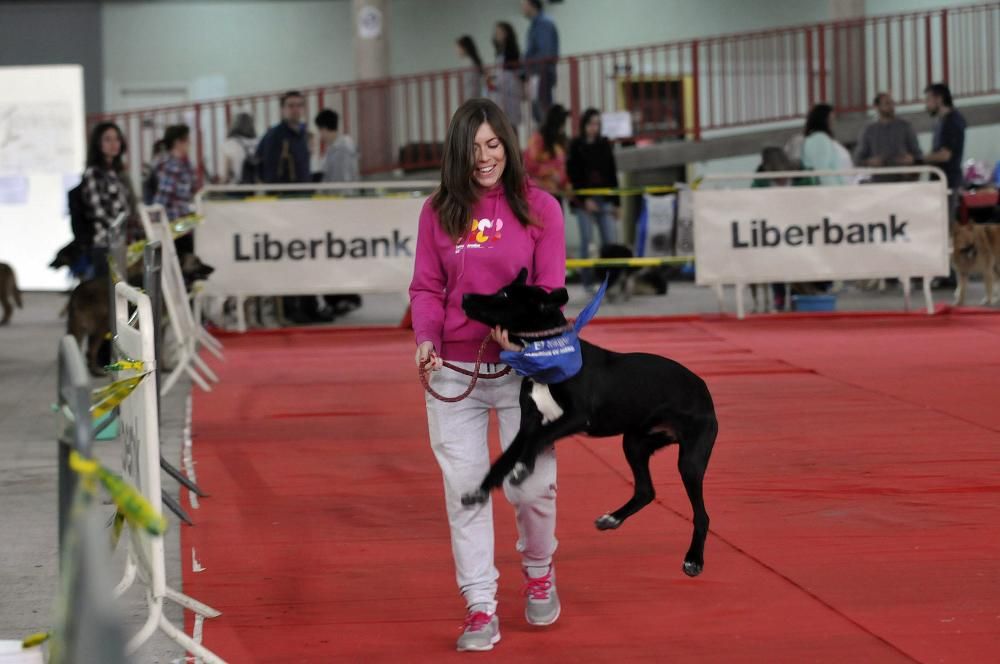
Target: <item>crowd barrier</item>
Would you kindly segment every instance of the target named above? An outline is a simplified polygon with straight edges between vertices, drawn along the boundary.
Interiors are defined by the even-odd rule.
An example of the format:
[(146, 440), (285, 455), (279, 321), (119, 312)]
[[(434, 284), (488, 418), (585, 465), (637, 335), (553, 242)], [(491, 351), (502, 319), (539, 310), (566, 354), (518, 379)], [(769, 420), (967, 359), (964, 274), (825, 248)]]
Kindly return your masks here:
[[(126, 477), (158, 514), (161, 503), (159, 434), (156, 381), (148, 377), (157, 369), (155, 357), (153, 315), (148, 296), (120, 281), (115, 287), (116, 295), (114, 306), (117, 325), (115, 342), (121, 355), (122, 366), (112, 386), (119, 385), (126, 394), (119, 402), (123, 448), (122, 464)], [(115, 589), (115, 595), (121, 595), (138, 579), (145, 586), (148, 612), (147, 620), (128, 643), (127, 650), (133, 653), (158, 629), (189, 652), (207, 662), (223, 662), (220, 658), (171, 623), (162, 612), (165, 599), (174, 602), (202, 617), (217, 617), (220, 612), (166, 585), (163, 532), (155, 533), (127, 519), (125, 523), (129, 535), (126, 567), (122, 580)]]
[[(743, 286), (759, 284), (899, 278), (904, 290), (905, 306), (909, 308), (910, 279), (921, 277), (928, 314), (935, 312), (930, 285), (931, 277), (948, 276), (948, 194), (943, 173), (935, 167), (917, 166), (879, 169), (853, 169), (837, 171), (799, 171), (708, 176), (693, 195), (694, 213), (696, 280), (699, 285), (712, 286), (720, 293), (723, 285), (735, 285), (738, 318), (744, 318)], [(759, 186), (764, 182), (833, 176), (854, 180), (875, 174), (915, 178), (927, 174), (936, 180), (799, 186)], [(718, 183), (743, 181), (743, 188), (714, 188)], [(758, 183), (756, 187), (746, 188), (748, 182)]]
[(222, 344), (210, 334), (195, 320), (192, 304), (189, 300), (182, 270), (173, 240), (177, 234), (167, 218), (162, 206), (140, 206), (140, 217), (147, 240), (160, 243), (162, 247), (162, 277), (161, 282), (163, 297), (171, 330), (174, 336), (176, 351), (171, 359), (175, 365), (159, 387), (161, 395), (168, 393), (176, 384), (182, 373), (186, 373), (202, 390), (211, 391), (211, 382), (218, 382), (218, 377), (199, 355), (199, 349), (203, 347), (219, 359), (223, 359)]
[(73, 337), (68, 335), (60, 340), (58, 355), (57, 412), (61, 413), (62, 425), (58, 444), (60, 586), (57, 594), (55, 622), (49, 647), (48, 663), (97, 662), (112, 664), (126, 664), (125, 639), (122, 614), (111, 598), (112, 583), (105, 526), (96, 508), (94, 477), (78, 470), (92, 463), (93, 428), (91, 414), (91, 392), (89, 374), (80, 349)]

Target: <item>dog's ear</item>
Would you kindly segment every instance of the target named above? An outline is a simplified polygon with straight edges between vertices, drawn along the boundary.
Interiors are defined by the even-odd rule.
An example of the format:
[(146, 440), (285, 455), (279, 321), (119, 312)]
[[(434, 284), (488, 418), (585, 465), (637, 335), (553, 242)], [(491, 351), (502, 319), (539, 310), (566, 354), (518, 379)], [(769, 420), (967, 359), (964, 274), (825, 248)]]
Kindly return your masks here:
[(547, 295), (547, 300), (546, 304), (549, 306), (557, 307), (562, 307), (568, 303), (568, 293), (566, 288), (557, 288)]
[(522, 268), (519, 272), (512, 285), (525, 285), (527, 280), (528, 272), (526, 268)]

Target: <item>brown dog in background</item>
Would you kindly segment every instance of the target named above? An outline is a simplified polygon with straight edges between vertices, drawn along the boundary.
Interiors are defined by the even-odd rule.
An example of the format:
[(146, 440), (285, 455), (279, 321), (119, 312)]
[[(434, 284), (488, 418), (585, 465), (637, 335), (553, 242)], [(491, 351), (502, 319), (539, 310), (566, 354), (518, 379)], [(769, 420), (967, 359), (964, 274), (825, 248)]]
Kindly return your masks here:
[(15, 304), (17, 308), (23, 308), (23, 304), (20, 291), (17, 283), (16, 276), (11, 266), (5, 263), (0, 263), (0, 303), (3, 309), (3, 316), (0, 320), (0, 325), (5, 325), (9, 323)]
[(965, 305), (967, 284), (971, 274), (982, 274), (985, 288), (985, 296), (980, 304), (996, 303), (1000, 297), (1000, 293), (994, 294), (994, 280), (1000, 276), (1000, 225), (963, 224), (954, 226), (952, 233), (952, 247), (951, 261), (958, 277), (958, 284), (955, 294), (955, 305)]

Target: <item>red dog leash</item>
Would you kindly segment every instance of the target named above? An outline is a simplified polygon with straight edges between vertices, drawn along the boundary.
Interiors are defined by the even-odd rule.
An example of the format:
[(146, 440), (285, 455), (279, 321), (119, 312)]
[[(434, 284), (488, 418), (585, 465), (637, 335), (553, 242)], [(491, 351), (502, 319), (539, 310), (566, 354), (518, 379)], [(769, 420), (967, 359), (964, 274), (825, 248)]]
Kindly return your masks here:
[(446, 397), (438, 393), (430, 387), (428, 376), (429, 372), (426, 367), (434, 362), (434, 357), (429, 357), (418, 370), (418, 377), (425, 390), (433, 397), (440, 401), (450, 403), (461, 401), (469, 396), (480, 378), (489, 379), (495, 379), (507, 375), (512, 369), (508, 366), (499, 372), (491, 373), (480, 373), (479, 369), (488, 343), (492, 335), (487, 335), (480, 346), (473, 371), (469, 371), (448, 362), (443, 362), (442, 366), (472, 378), (468, 388), (460, 395), (453, 397)]

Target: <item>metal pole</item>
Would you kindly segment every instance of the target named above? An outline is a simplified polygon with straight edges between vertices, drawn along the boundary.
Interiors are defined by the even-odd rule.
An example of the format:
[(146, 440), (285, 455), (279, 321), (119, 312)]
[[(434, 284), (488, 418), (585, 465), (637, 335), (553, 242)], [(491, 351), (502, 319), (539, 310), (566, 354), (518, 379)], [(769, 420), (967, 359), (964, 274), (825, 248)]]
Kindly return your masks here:
[[(60, 342), (58, 356), (59, 370), (57, 400), (57, 407), (61, 412), (65, 407), (72, 415), (72, 420), (65, 416), (65, 425), (61, 429), (58, 444), (58, 468), (59, 506), (58, 535), (60, 552), (62, 552), (64, 539), (77, 482), (76, 474), (69, 468), (69, 453), (74, 450), (84, 457), (91, 457), (93, 435), (90, 412), (90, 382), (87, 367), (76, 341), (71, 335), (65, 335)], [(62, 411), (58, 416), (64, 416)]]
[(117, 355), (113, 342), (116, 335), (115, 292), (115, 283), (116, 277), (127, 282), (127, 249), (124, 230), (125, 214), (121, 213), (110, 225), (108, 231), (109, 287), (109, 328), (111, 335), (111, 362), (115, 361)]

